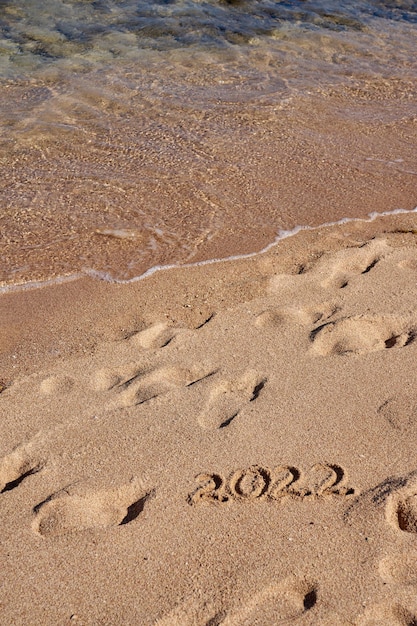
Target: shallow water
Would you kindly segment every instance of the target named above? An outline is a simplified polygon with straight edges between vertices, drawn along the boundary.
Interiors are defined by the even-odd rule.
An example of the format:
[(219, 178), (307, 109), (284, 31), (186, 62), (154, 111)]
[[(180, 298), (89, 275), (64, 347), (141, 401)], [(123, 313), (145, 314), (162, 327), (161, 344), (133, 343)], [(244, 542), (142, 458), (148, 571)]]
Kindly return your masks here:
[(80, 1), (10, 2), (0, 1), (0, 71), (3, 78), (0, 99), (2, 131), (0, 139), (2, 263), (2, 282), (15, 283), (94, 269), (121, 279), (133, 278), (155, 265), (189, 262), (257, 250), (273, 240), (280, 229), (366, 215), (369, 211), (414, 207), (417, 166), (415, 151), (415, 46), (417, 2), (369, 1), (355, 3), (300, 0), (296, 2), (256, 1), (182, 1), (140, 2)]

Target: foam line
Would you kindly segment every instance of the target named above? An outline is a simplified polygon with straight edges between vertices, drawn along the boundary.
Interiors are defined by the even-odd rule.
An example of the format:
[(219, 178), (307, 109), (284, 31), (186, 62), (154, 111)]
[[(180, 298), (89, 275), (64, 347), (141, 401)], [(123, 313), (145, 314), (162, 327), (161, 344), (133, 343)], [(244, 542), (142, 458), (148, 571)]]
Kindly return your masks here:
[(311, 231), (356, 222), (371, 222), (378, 218), (388, 216), (417, 213), (417, 206), (413, 209), (398, 209), (382, 212), (370, 212), (366, 218), (350, 218), (346, 217), (336, 221), (323, 223), (317, 226), (299, 225), (289, 230), (280, 229), (274, 240), (264, 248), (255, 252), (227, 257), (210, 259), (193, 263), (162, 265), (153, 266), (143, 273), (135, 277), (123, 280), (114, 278), (108, 273), (92, 269), (86, 269), (71, 275), (49, 279), (42, 281), (35, 281), (18, 284), (6, 285), (0, 288), (0, 294), (29, 289), (33, 289), (47, 286), (55, 284), (60, 284), (73, 281), (86, 276), (96, 279), (116, 284), (129, 284), (138, 282), (148, 277), (157, 272), (175, 269), (202, 266), (216, 263), (248, 259), (264, 253), (271, 249), (281, 241), (287, 238), (295, 235), (302, 231)]

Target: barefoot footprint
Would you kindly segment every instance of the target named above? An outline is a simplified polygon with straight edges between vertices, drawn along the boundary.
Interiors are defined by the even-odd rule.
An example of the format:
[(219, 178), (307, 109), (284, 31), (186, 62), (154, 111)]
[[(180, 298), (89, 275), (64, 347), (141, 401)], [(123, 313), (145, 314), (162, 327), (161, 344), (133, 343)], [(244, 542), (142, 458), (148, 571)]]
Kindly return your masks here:
[(363, 615), (355, 622), (356, 626), (414, 626), (416, 623), (416, 616), (401, 605), (394, 603), (392, 604), (387, 602), (376, 605), (373, 605), (366, 609)]
[(405, 481), (405, 486), (391, 495), (388, 501), (386, 509), (386, 517), (391, 526), (406, 533), (417, 534), (417, 479), (413, 472), (410, 479)]
[(38, 472), (43, 468), (44, 462), (38, 457), (34, 451), (34, 443), (28, 443), (18, 447), (8, 455), (4, 457), (0, 460), (0, 494), (18, 487), (22, 481), (29, 476)]
[(269, 626), (300, 617), (315, 606), (317, 602), (317, 587), (308, 581), (291, 576), (285, 580), (273, 582), (260, 591), (241, 608), (229, 616), (222, 622), (222, 626), (254, 626)]
[(383, 240), (374, 240), (360, 247), (348, 248), (335, 253), (325, 254), (317, 261), (310, 271), (313, 275), (317, 276), (320, 285), (325, 288), (333, 288), (337, 289), (347, 287), (351, 279), (357, 276), (368, 274), (391, 249), (389, 245)]
[(131, 407), (142, 404), (176, 389), (188, 387), (203, 379), (210, 377), (215, 372), (199, 367), (189, 368), (172, 365), (152, 368), (142, 365), (129, 364), (117, 369), (108, 369), (98, 370), (94, 375), (90, 385), (97, 391), (110, 391), (116, 395), (112, 403), (114, 408), (125, 407)]
[(165, 322), (159, 322), (139, 332), (132, 335), (129, 339), (129, 344), (146, 349), (158, 349), (167, 346), (174, 337), (176, 333), (175, 329), (171, 327)]
[(154, 626), (194, 626), (198, 625), (211, 626), (219, 626), (225, 624), (224, 619), (227, 614), (223, 611), (217, 611), (212, 605), (210, 601), (202, 601), (201, 598), (197, 599), (191, 597), (181, 602), (165, 615), (164, 615), (154, 623)]
[(379, 564), (379, 573), (382, 579), (386, 583), (403, 586), (408, 585), (417, 586), (417, 551), (412, 550), (404, 552), (400, 551), (396, 554), (393, 554), (383, 558)]
[(312, 343), (311, 351), (320, 356), (333, 355), (360, 354), (386, 349), (402, 347), (410, 345), (415, 339), (417, 331), (414, 323), (392, 317), (366, 316), (354, 316), (328, 322), (313, 329), (310, 334), (310, 339)]
[(265, 386), (267, 379), (260, 376), (253, 372), (247, 372), (243, 377), (233, 381), (223, 380), (213, 387), (206, 406), (198, 418), (199, 424), (205, 429), (212, 429), (223, 428), (229, 425), (238, 415), (244, 406), (257, 399)]
[(145, 491), (140, 481), (136, 481), (114, 489), (95, 492), (78, 493), (65, 489), (53, 494), (34, 508), (35, 518), (32, 526), (34, 531), (45, 537), (61, 535), (77, 531), (81, 531), (94, 528), (103, 528), (127, 524), (136, 519), (143, 510), (146, 503), (153, 495), (153, 491)]

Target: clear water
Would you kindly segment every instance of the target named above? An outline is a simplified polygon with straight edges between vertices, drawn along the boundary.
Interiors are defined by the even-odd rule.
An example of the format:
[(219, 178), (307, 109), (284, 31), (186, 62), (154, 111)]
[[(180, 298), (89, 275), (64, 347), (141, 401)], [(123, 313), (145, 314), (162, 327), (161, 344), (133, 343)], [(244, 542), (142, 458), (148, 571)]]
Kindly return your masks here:
[(79, 72), (126, 63), (141, 65), (149, 61), (146, 51), (160, 51), (159, 58), (175, 59), (175, 52), (187, 50), (190, 59), (195, 51), (235, 65), (240, 59), (242, 75), (246, 78), (247, 57), (254, 48), (269, 52), (279, 74), (278, 65), (285, 79), (293, 77), (284, 75), (291, 65), (294, 73), (310, 70), (318, 79), (321, 71), (330, 70), (332, 75), (368, 70), (372, 73), (389, 70), (401, 74), (414, 62), (413, 42), (417, 20), (417, 3), (412, 1), (370, 0), (355, 2), (324, 0), (295, 0), (287, 2), (272, 0), (161, 0), (157, 2), (135, 1), (45, 0), (41, 3), (31, 0), (2, 0), (0, 7), (0, 59), (2, 71), (7, 78), (29, 77), (52, 68)]
[[(413, 178), (417, 166), (412, 159), (414, 135), (410, 129), (415, 111), (417, 2), (368, 0), (360, 2), (305, 0), (283, 2), (270, 0), (178, 1), (45, 0), (41, 2), (0, 0), (0, 118), (2, 125), (0, 140), (0, 185), (3, 281), (10, 282), (49, 277), (85, 268), (102, 270), (120, 278), (130, 278), (155, 265), (245, 252), (274, 238), (279, 229), (340, 219), (347, 213), (348, 199), (336, 207), (329, 188), (329, 204), (305, 203), (306, 192), (323, 196), (325, 188), (315, 191), (314, 177), (323, 178), (316, 166), (320, 158), (336, 169), (357, 167), (365, 188), (368, 173), (372, 192), (378, 171)], [(374, 125), (378, 120), (382, 144), (367, 143), (363, 124)], [(394, 128), (392, 145), (385, 155), (383, 138), (390, 124)], [(372, 207), (352, 206), (352, 215), (366, 214)], [(356, 131), (363, 138), (359, 146), (352, 141)], [(401, 121), (401, 138), (394, 126)]]

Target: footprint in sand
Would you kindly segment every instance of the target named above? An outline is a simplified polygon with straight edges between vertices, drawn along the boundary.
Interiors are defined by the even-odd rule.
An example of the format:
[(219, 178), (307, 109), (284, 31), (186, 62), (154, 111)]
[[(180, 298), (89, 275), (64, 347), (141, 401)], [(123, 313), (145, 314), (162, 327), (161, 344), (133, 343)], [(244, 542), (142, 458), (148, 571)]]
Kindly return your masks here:
[(311, 352), (318, 355), (325, 356), (329, 355), (364, 354), (374, 351), (408, 346), (414, 341), (417, 335), (417, 325), (393, 317), (363, 316), (354, 316), (328, 322), (313, 329), (310, 334), (310, 339), (312, 343)]
[(128, 362), (116, 367), (105, 367), (95, 371), (88, 382), (92, 390), (100, 392), (111, 390), (138, 380), (153, 371), (153, 368), (145, 361), (141, 363), (135, 362)]
[(42, 381), (40, 385), (40, 390), (42, 394), (47, 395), (53, 395), (57, 394), (62, 395), (70, 392), (74, 386), (75, 382), (71, 377), (65, 376), (49, 376)]
[(399, 394), (401, 395), (391, 397), (384, 401), (377, 410), (377, 415), (382, 417), (388, 422), (391, 427), (400, 432), (408, 432), (417, 426), (417, 398), (409, 395), (410, 394)]
[[(388, 585), (393, 586), (391, 599), (383, 603), (371, 605), (354, 621), (355, 626), (417, 626), (417, 616), (414, 603), (411, 607), (404, 606), (396, 602), (400, 590), (408, 585), (417, 585), (417, 550), (410, 548), (410, 540), (417, 531), (417, 471), (413, 471), (405, 475), (388, 477), (384, 481), (361, 494), (349, 505), (344, 514), (345, 521), (350, 524), (355, 519), (357, 523), (366, 520), (368, 526), (377, 524), (385, 518), (389, 525), (395, 532), (388, 543), (393, 552), (382, 558), (378, 565), (378, 572), (383, 582)], [(387, 586), (386, 597), (391, 592)]]
[[(388, 584), (402, 587), (409, 586), (417, 586), (417, 551), (413, 549), (404, 549), (401, 540), (417, 534), (417, 480), (416, 471), (403, 478), (399, 488), (387, 494), (385, 510), (386, 519), (390, 526), (398, 532), (398, 551), (391, 554), (381, 559), (378, 569), (382, 580)], [(396, 621), (390, 621), (386, 623), (417, 625), (417, 616), (397, 607), (396, 611), (399, 616)]]
[(232, 381), (224, 380), (214, 385), (211, 391), (205, 408), (198, 418), (198, 422), (204, 429), (214, 429), (223, 428), (229, 425), (238, 415), (245, 405), (255, 401), (259, 396), (265, 386), (267, 379), (260, 376), (254, 372), (248, 372), (240, 378)]
[(155, 368), (137, 365), (129, 365), (119, 369), (106, 369), (96, 372), (92, 381), (93, 388), (98, 391), (111, 391), (116, 395), (113, 400), (114, 408), (125, 407), (130, 407), (143, 404), (176, 389), (188, 387), (212, 375), (214, 372), (199, 367), (193, 368), (187, 368), (176, 366), (163, 366)]
[(243, 607), (229, 613), (223, 609), (217, 609), (209, 602), (203, 602), (199, 599), (190, 598), (182, 602), (171, 611), (155, 622), (155, 626), (266, 626), (288, 623), (301, 617), (316, 605), (317, 599), (317, 589), (315, 585), (304, 580), (292, 576), (284, 580), (272, 583), (257, 593), (245, 603)]
[(361, 493), (350, 503), (345, 512), (344, 517), (345, 521), (349, 523), (351, 519), (363, 517), (367, 515), (368, 518), (375, 515), (382, 516), (385, 509), (385, 518), (391, 527), (397, 531), (401, 530), (399, 518), (402, 503), (410, 496), (417, 493), (417, 471), (413, 471), (405, 475), (389, 477), (377, 485)]
[(404, 532), (417, 534), (417, 485), (415, 485), (413, 489), (405, 489), (393, 496), (387, 506), (387, 517), (392, 526)]
[(255, 322), (255, 326), (262, 329), (269, 329), (274, 330), (287, 325), (293, 326), (295, 324), (306, 326), (320, 322), (322, 323), (331, 319), (340, 309), (337, 305), (326, 302), (319, 307), (309, 307), (305, 308), (297, 307), (289, 307), (271, 308), (263, 311), (257, 315)]
[(218, 611), (212, 606), (211, 602), (203, 602), (192, 597), (185, 600), (175, 607), (167, 614), (163, 616), (154, 623), (154, 626), (218, 626), (223, 625), (226, 615), (226, 611)]
[(165, 322), (159, 322), (139, 332), (130, 335), (128, 340), (130, 345), (148, 350), (153, 349), (159, 349), (168, 345), (176, 335), (176, 329), (172, 328)]
[(417, 586), (417, 550), (409, 550), (411, 551), (403, 552), (399, 551), (398, 554), (394, 554), (383, 558), (379, 564), (379, 573), (383, 581), (390, 584), (402, 586), (407, 585)]
[(398, 604), (383, 603), (378, 605), (370, 606), (355, 622), (355, 626), (416, 626), (417, 622), (416, 615), (412, 613), (405, 608)]
[(53, 494), (34, 508), (35, 517), (32, 526), (34, 531), (45, 537), (55, 536), (95, 528), (103, 528), (128, 524), (139, 516), (149, 498), (153, 495), (152, 491), (145, 491), (140, 481), (127, 484), (115, 489), (94, 492), (80, 493), (72, 493), (70, 489), (65, 489)]
[(317, 587), (311, 582), (291, 576), (283, 581), (273, 582), (247, 601), (244, 606), (225, 618), (221, 626), (269, 626), (282, 623), (287, 623), (301, 617), (307, 612), (314, 608), (317, 602)]
[(296, 281), (308, 290), (314, 285), (314, 291), (309, 291), (314, 298), (314, 292), (332, 291), (346, 288), (353, 279), (369, 273), (378, 265), (379, 261), (387, 255), (392, 249), (384, 240), (370, 242), (360, 247), (350, 248), (322, 255), (319, 259), (308, 264), (304, 264), (299, 267), (297, 274), (285, 275), (275, 275), (270, 282), (270, 290), (274, 293), (280, 293), (288, 287), (292, 290)]
[(301, 268), (300, 274), (308, 271), (318, 277), (320, 285), (325, 288), (334, 288), (338, 289), (347, 287), (351, 279), (357, 276), (367, 274), (376, 267), (378, 263), (391, 249), (385, 241), (381, 240), (374, 240), (358, 248), (350, 248), (334, 253), (324, 255), (309, 269)]
[(29, 476), (38, 472), (44, 467), (44, 462), (35, 454), (33, 442), (18, 447), (9, 454), (0, 460), (0, 494), (12, 490), (17, 487)]
[(414, 471), (400, 479), (398, 479), (399, 483), (398, 488), (390, 491), (386, 504), (385, 513), (386, 519), (392, 528), (403, 533), (417, 534), (417, 472)]

